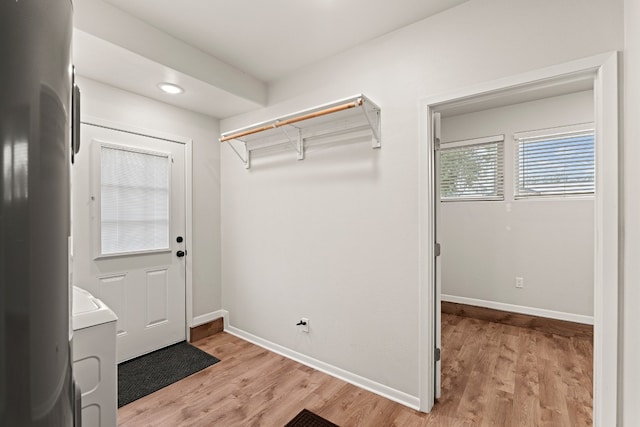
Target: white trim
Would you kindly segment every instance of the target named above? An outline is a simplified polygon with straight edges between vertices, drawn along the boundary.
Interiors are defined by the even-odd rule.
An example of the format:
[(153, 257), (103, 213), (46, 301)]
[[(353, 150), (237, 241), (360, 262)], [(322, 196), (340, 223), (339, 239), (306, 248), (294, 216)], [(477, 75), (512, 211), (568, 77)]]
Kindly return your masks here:
[(185, 310), (186, 338), (190, 343), (190, 325), (193, 321), (193, 268), (192, 264), (193, 248), (192, 242), (193, 240), (193, 183), (193, 149), (192, 151), (193, 141), (189, 139), (185, 147), (185, 188), (186, 222), (185, 245), (186, 256), (185, 257), (185, 272), (186, 276), (185, 287), (185, 296), (186, 306)]
[(228, 312), (225, 310), (217, 310), (217, 311), (206, 313), (205, 314), (193, 317), (191, 322), (190, 327), (195, 327), (211, 322), (220, 318), (224, 318), (224, 324), (227, 325)]
[(233, 335), (280, 355), (339, 379), (398, 403), (417, 410), (419, 406), (419, 401), (418, 397), (410, 395), (401, 391), (397, 390), (324, 362), (261, 338), (249, 333), (229, 325), (225, 321), (225, 332)]
[(498, 302), (443, 294), (441, 296), (442, 301), (469, 305), (522, 314), (567, 321), (590, 325), (594, 325), (594, 320), (593, 316), (589, 316), (563, 312), (531, 307)]
[(193, 304), (193, 290), (191, 253), (192, 255), (193, 220), (193, 139), (155, 130), (136, 126), (126, 123), (111, 121), (92, 116), (84, 115), (80, 124), (83, 124), (105, 128), (178, 143), (185, 145), (185, 208), (186, 228), (185, 239), (187, 256), (185, 258), (185, 334), (187, 342), (190, 340), (190, 323), (192, 322)]
[(618, 366), (618, 324), (619, 272), (620, 265), (619, 254), (619, 238), (621, 231), (619, 227), (620, 212), (619, 207), (619, 162), (618, 69), (618, 53), (609, 54), (597, 71), (594, 87), (595, 105), (596, 142), (595, 223), (596, 224), (594, 273), (595, 277), (594, 302), (594, 395), (593, 422), (596, 427), (618, 425), (618, 401), (620, 380)]
[(592, 79), (591, 75), (597, 72), (608, 59), (617, 52), (606, 53), (532, 71), (487, 82), (480, 84), (430, 96), (422, 100), (420, 104), (426, 108), (428, 106), (434, 109), (444, 104), (450, 104), (455, 101), (469, 101), (482, 95), (496, 94), (506, 89), (520, 91), (524, 93), (536, 89), (545, 84), (554, 85), (565, 81), (575, 81), (577, 77)]
[(426, 102), (420, 102), (420, 120), (419, 125), (420, 137), (418, 151), (418, 167), (419, 209), (418, 213), (419, 221), (418, 226), (419, 248), (418, 259), (424, 261), (419, 263), (419, 297), (418, 354), (419, 410), (423, 412), (430, 412), (436, 400), (435, 385), (439, 382), (435, 367), (436, 329), (439, 314), (435, 309), (438, 302), (436, 298), (434, 274), (436, 264), (435, 253), (435, 220), (435, 205), (434, 200), (439, 199), (439, 194), (435, 186), (440, 180), (436, 177), (435, 156), (435, 132), (432, 118), (434, 113)]
[(420, 102), (419, 209), (419, 228), (420, 270), (419, 278), (420, 334), (419, 355), (420, 411), (430, 411), (434, 403), (434, 323), (436, 319), (434, 312), (437, 302), (435, 277), (433, 273), (435, 236), (433, 220), (434, 206), (433, 189), (428, 185), (433, 176), (433, 161), (432, 114), (439, 111), (444, 106), (469, 102), (480, 97), (497, 95), (506, 90), (520, 92), (526, 92), (537, 88), (579, 79), (592, 79), (594, 83), (595, 122), (596, 128), (596, 188), (595, 201), (594, 310), (594, 385), (593, 420), (596, 427), (617, 426), (617, 403), (619, 391), (618, 348), (619, 243), (620, 239), (618, 198), (619, 194), (618, 73), (618, 52), (609, 52), (602, 54), (501, 79), (431, 97)]

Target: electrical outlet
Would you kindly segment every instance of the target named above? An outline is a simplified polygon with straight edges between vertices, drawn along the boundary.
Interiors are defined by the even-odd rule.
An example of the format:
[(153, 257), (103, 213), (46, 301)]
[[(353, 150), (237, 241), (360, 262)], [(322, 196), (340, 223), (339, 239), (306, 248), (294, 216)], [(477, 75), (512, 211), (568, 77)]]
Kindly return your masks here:
[(307, 318), (301, 318), (297, 325), (300, 329), (302, 332), (309, 333), (309, 319)]
[(518, 288), (523, 288), (524, 286), (524, 278), (520, 277), (516, 277), (515, 280), (515, 287)]

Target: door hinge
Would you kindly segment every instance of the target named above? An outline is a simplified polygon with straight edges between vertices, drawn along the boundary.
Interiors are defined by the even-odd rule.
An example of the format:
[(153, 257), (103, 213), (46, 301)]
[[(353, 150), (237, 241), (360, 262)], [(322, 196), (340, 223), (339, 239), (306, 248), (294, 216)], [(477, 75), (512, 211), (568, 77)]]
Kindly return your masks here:
[(436, 137), (434, 140), (434, 149), (435, 151), (439, 151), (441, 148), (441, 143), (440, 138)]
[(434, 357), (435, 355), (435, 361), (437, 362), (441, 360), (441, 349), (436, 347)]
[(439, 257), (441, 254), (441, 244), (439, 243), (435, 243), (434, 254), (435, 252), (435, 257)]

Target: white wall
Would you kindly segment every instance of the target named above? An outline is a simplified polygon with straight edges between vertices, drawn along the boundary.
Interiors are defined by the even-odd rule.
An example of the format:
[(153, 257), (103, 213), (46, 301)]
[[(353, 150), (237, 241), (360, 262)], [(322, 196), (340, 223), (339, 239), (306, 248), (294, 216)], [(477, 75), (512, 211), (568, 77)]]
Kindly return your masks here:
[[(592, 196), (568, 198), (535, 198), (514, 200), (515, 149), (513, 135), (517, 132), (592, 122), (594, 109), (592, 90), (450, 117), (442, 118), (442, 142), (448, 142), (504, 134), (504, 174), (505, 196), (503, 201), (459, 202), (445, 202), (441, 204), (440, 241), (442, 245), (442, 294), (553, 311), (560, 317), (582, 321), (589, 320), (571, 315), (593, 316), (594, 266), (594, 200)], [(525, 286), (521, 289), (515, 289), (515, 276), (524, 278)]]
[[(193, 301), (193, 317), (221, 309), (220, 254), (220, 148), (217, 139), (219, 132), (218, 121), (210, 117), (185, 110), (87, 79), (80, 77), (78, 82), (82, 92), (82, 116), (85, 118), (89, 116), (101, 119), (193, 139), (193, 253), (188, 254), (192, 259)], [(87, 161), (87, 152), (81, 149), (78, 161)], [(80, 210), (85, 209), (89, 215), (87, 206), (77, 206)]]
[[(222, 187), (222, 212), (223, 306), (230, 311), (230, 325), (416, 397), (418, 393), (419, 287), (418, 219), (418, 161), (420, 100), (437, 93), (622, 47), (622, 0), (594, 0), (587, 2), (568, 0), (533, 2), (525, 0), (472, 0), (453, 9), (303, 69), (271, 85), (269, 108), (222, 121), (221, 127), (224, 131), (361, 92), (382, 106), (382, 149), (374, 152), (366, 143), (310, 153), (305, 161), (278, 161), (246, 171), (228, 146), (221, 150)], [(294, 325), (301, 315), (311, 318), (311, 334), (302, 336)]]
[(640, 358), (640, 292), (640, 222), (640, 192), (638, 186), (640, 179), (640, 28), (640, 3), (635, 0), (625, 0), (625, 48), (623, 56), (624, 62), (624, 118), (623, 179), (624, 237), (623, 242), (624, 264), (623, 272), (624, 288), (621, 296), (622, 306), (623, 344), (622, 355), (623, 361), (622, 382), (623, 426), (628, 427), (637, 425), (640, 418), (640, 369), (638, 365)]

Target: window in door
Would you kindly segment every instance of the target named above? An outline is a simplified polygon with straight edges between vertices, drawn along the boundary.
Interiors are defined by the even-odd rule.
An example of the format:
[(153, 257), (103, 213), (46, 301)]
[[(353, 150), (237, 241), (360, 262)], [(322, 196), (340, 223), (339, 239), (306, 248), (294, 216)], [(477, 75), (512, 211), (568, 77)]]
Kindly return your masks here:
[(145, 151), (137, 151), (120, 146), (101, 144), (100, 149), (100, 255), (105, 256), (131, 253), (169, 250), (170, 162), (170, 154)]

